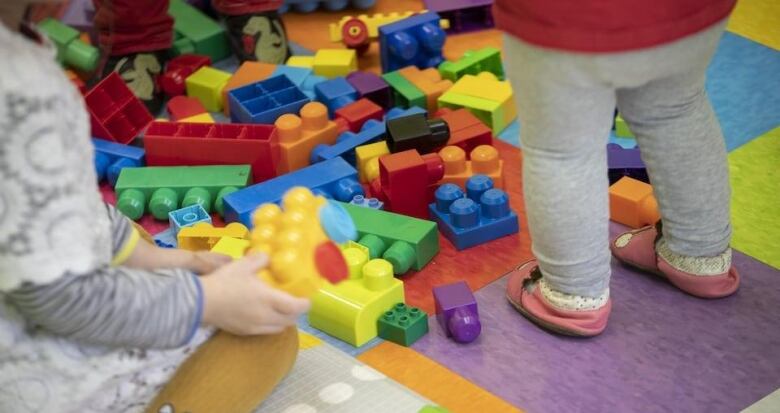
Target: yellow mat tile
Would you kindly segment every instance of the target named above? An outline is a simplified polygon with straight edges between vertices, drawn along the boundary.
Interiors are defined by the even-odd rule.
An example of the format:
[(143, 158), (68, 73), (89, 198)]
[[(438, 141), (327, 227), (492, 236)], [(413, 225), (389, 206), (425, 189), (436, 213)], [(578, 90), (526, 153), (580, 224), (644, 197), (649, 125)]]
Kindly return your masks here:
[(772, 48), (776, 50), (780, 50), (780, 1), (776, 0), (739, 0), (736, 7), (731, 16), (727, 29), (732, 32)]

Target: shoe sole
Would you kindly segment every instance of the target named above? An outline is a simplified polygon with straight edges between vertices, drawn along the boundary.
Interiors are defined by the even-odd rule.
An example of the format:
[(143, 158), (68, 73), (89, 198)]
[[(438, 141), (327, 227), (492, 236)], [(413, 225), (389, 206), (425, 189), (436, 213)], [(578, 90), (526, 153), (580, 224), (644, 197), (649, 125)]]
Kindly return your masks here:
[(563, 328), (539, 318), (527, 311), (520, 305), (514, 302), (508, 294), (506, 294), (506, 298), (515, 309), (517, 311), (528, 320), (540, 327), (548, 331), (561, 335), (580, 338), (587, 338), (595, 336), (581, 333)]

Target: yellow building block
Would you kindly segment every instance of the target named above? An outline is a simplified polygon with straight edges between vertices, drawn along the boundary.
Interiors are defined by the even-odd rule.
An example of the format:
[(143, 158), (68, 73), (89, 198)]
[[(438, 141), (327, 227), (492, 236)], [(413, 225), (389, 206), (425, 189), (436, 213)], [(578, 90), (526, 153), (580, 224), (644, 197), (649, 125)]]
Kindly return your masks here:
[(287, 60), (286, 65), (295, 67), (299, 67), (312, 69), (314, 65), (314, 60), (315, 60), (314, 56), (292, 56)]
[(222, 93), (223, 89), (231, 77), (231, 73), (225, 72), (208, 66), (204, 66), (185, 79), (187, 95), (198, 99), (208, 111), (215, 112), (222, 110), (223, 103), (222, 98)]
[(357, 55), (355, 50), (347, 49), (319, 49), (315, 55), (313, 61), (313, 66), (314, 74), (328, 78), (334, 78), (340, 76), (345, 76), (352, 72), (357, 70)]
[(517, 117), (517, 111), (513, 96), (513, 91), (508, 81), (499, 81), (493, 73), (483, 72), (478, 75), (464, 75), (448, 90), (439, 97), (438, 103), (439, 107), (445, 107), (455, 109), (463, 107), (471, 112), (491, 129), (494, 135), (497, 135)]
[[(282, 206), (272, 203), (262, 205), (253, 214), (253, 228), (250, 239), (251, 245), (248, 253), (265, 253), (271, 258), (269, 267), (260, 271), (258, 277), (270, 285), (299, 297), (310, 297), (323, 287), (332, 285), (329, 280), (340, 281), (347, 278), (348, 270), (340, 249), (330, 238), (356, 239), (357, 233), (347, 212), (339, 205), (328, 201), (322, 196), (316, 196), (306, 187), (296, 187), (289, 190), (282, 198)], [(337, 223), (336, 227), (325, 223)], [(338, 234), (333, 233), (334, 227)]]
[(200, 114), (185, 118), (179, 120), (179, 122), (200, 123), (216, 123), (210, 113), (203, 113), (201, 114)]
[(223, 237), (211, 248), (211, 252), (219, 253), (230, 256), (234, 259), (238, 259), (244, 256), (250, 244), (249, 240), (230, 237)]
[(362, 277), (362, 268), (367, 261), (370, 254), (369, 248), (355, 241), (349, 241), (349, 242), (340, 246), (349, 271), (349, 279), (357, 279)]
[(230, 237), (242, 239), (248, 238), (249, 232), (245, 225), (238, 223), (231, 223), (224, 227), (215, 227), (208, 223), (203, 222), (190, 227), (181, 228), (177, 236), (178, 248), (192, 251), (207, 250), (211, 250), (218, 241), (224, 237)]
[[(308, 316), (310, 325), (323, 331), (328, 334), (357, 347), (362, 345), (377, 336), (377, 320), (386, 311), (398, 302), (404, 302), (404, 293), (403, 282), (393, 277), (393, 264), (383, 259), (368, 260), (368, 256), (364, 254), (365, 263), (362, 268), (361, 278), (349, 279), (337, 285), (328, 285), (312, 297), (312, 306)], [(349, 254), (359, 255), (361, 251), (355, 250)]]
[(359, 181), (365, 183), (370, 182), (379, 177), (379, 157), (383, 155), (389, 154), (389, 150), (385, 141), (382, 141), (371, 144), (359, 146), (355, 149), (358, 173), (359, 173)]

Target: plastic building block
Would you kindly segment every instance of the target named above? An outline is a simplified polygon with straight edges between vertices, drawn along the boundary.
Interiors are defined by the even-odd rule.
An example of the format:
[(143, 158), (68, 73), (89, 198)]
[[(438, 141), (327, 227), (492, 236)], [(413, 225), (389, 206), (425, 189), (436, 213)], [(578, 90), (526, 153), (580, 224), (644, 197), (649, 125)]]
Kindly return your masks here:
[(379, 35), (378, 27), (404, 19), (414, 14), (414, 12), (408, 11), (409, 12), (384, 14), (378, 13), (370, 16), (366, 15), (352, 16), (344, 16), (336, 23), (329, 24), (330, 41), (335, 42), (340, 42), (350, 49), (355, 49), (359, 55), (364, 54), (368, 49), (372, 41), (378, 39)]
[(81, 32), (88, 32), (92, 30), (95, 11), (93, 2), (89, 0), (74, 0), (68, 2), (62, 14), (59, 18), (61, 22)]
[(131, 142), (153, 119), (147, 108), (132, 92), (116, 72), (112, 72), (88, 92), (84, 98), (90, 115), (92, 135), (95, 137), (124, 144)]
[(378, 320), (378, 336), (384, 339), (406, 347), (410, 346), (429, 331), (428, 326), (428, 317), (426, 313), (418, 308), (414, 307), (409, 307), (402, 303), (398, 303), (383, 314)]
[(634, 136), (633, 132), (630, 129), (628, 125), (624, 119), (618, 114), (615, 119), (615, 134), (617, 137), (628, 138), (633, 138)]
[(181, 119), (181, 122), (186, 123), (203, 123), (214, 124), (215, 122), (213, 118), (210, 113), (204, 113), (192, 116)]
[(382, 77), (370, 72), (353, 72), (346, 76), (347, 80), (358, 93), (359, 97), (368, 99), (385, 109), (390, 109), (393, 105), (391, 90), (388, 84)]
[(367, 198), (362, 195), (356, 195), (349, 204), (370, 208), (377, 209), (383, 209), (384, 203), (379, 200), (375, 198)]
[(394, 273), (399, 276), (410, 270), (420, 271), (439, 251), (439, 239), (435, 223), (430, 221), (415, 218), (380, 210), (348, 204), (343, 204), (355, 223), (359, 236), (358, 243), (369, 248), (370, 259), (382, 258), (392, 263)]
[(212, 212), (212, 207), (222, 214), (224, 196), (247, 185), (250, 179), (250, 165), (236, 165), (232, 166), (152, 167), (123, 168), (115, 186), (117, 197), (117, 208), (131, 219), (136, 220), (142, 216), (148, 207), (154, 217), (161, 220), (168, 219), (169, 212), (185, 206), (201, 204), (207, 212)]
[(224, 227), (215, 227), (209, 223), (202, 222), (189, 227), (181, 228), (177, 235), (178, 248), (192, 251), (211, 250), (222, 237), (229, 237), (241, 239), (248, 239), (249, 233), (248, 229), (243, 225), (239, 223), (231, 223)]
[(366, 256), (361, 278), (350, 278), (336, 285), (326, 285), (312, 297), (312, 306), (307, 317), (310, 325), (330, 335), (357, 347), (378, 336), (377, 320), (386, 310), (399, 302), (404, 302), (404, 293), (403, 282), (394, 278), (392, 264), (382, 259), (373, 259), (369, 261)]
[(502, 190), (493, 188), (491, 179), (482, 175), (474, 175), (466, 184), (466, 193), (455, 184), (444, 184), (435, 191), (435, 202), (429, 206), (430, 215), (438, 223), (440, 231), (459, 251), (468, 248), (518, 232), (519, 228), (518, 218), (515, 212), (510, 209), (508, 195)]
[(96, 68), (99, 57), (99, 52), (97, 48), (85, 43), (79, 39), (80, 33), (74, 29), (53, 18), (46, 18), (37, 24), (38, 31), (46, 35), (52, 43), (56, 46), (57, 52), (57, 59), (61, 64), (69, 66), (82, 71), (92, 71)]
[(261, 182), (277, 176), (277, 166), (280, 157), (279, 137), (275, 128), (270, 125), (238, 124), (216, 124), (164, 122), (153, 122), (147, 130), (144, 139), (144, 145), (147, 155), (147, 164), (157, 166), (237, 165), (251, 164), (253, 183)]
[(371, 183), (371, 194), (384, 202), (388, 210), (401, 214), (423, 219), (428, 217), (427, 206), (432, 200), (434, 186), (444, 175), (444, 166), (442, 160), (437, 153), (421, 155), (414, 149), (379, 157), (380, 178)]
[(348, 83), (344, 77), (338, 77), (315, 85), (315, 92), (318, 101), (323, 102), (328, 108), (329, 114), (333, 116), (336, 110), (357, 100), (357, 91)]
[(218, 70), (211, 67), (206, 66), (199, 69), (190, 76), (186, 78), (186, 88), (188, 96), (198, 98), (208, 111), (215, 112), (221, 111), (223, 106), (222, 93), (224, 88), (231, 76), (230, 73)]
[(266, 63), (250, 61), (246, 61), (240, 65), (236, 71), (232, 75), (222, 90), (223, 112), (225, 116), (229, 116), (229, 101), (227, 95), (230, 90), (267, 79), (272, 76), (276, 69), (276, 65)]
[(469, 75), (464, 75), (447, 91), (439, 99), (439, 107), (458, 108), (462, 107), (467, 109), (490, 128), (495, 136), (502, 131), (518, 116), (513, 98), (513, 92), (510, 84), (506, 81), (499, 81), (492, 73), (484, 72), (477, 76)]
[(629, 177), (623, 177), (614, 184), (610, 186), (609, 191), (610, 216), (611, 220), (633, 228), (639, 228), (648, 225), (655, 224), (660, 218), (657, 201), (653, 194), (653, 190), (651, 185)]
[(415, 149), (422, 154), (432, 152), (445, 145), (449, 138), (449, 128), (446, 122), (439, 119), (432, 119), (428, 120), (424, 114), (414, 114), (412, 115), (391, 119), (386, 122), (387, 134), (387, 144), (391, 153), (400, 152), (411, 149)]
[(286, 76), (280, 75), (228, 91), (228, 98), (230, 106), (231, 118), (232, 122), (273, 124), (281, 115), (288, 113), (297, 113), (303, 105), (309, 102), (309, 98)]
[(295, 11), (302, 13), (310, 13), (322, 7), (330, 11), (336, 11), (341, 10), (349, 6), (359, 9), (367, 9), (373, 7), (377, 0), (353, 0), (349, 1), (341, 0), (284, 0), (283, 5), (277, 10), (280, 14), (288, 11), (291, 7), (295, 9)]
[(173, 229), (169, 227), (169, 228), (154, 235), (153, 238), (156, 245), (162, 248), (176, 248), (178, 244), (176, 239), (176, 235), (173, 233)]
[(309, 68), (295, 67), (287, 65), (277, 65), (272, 75), (273, 76), (278, 76), (282, 75), (286, 76), (308, 97), (313, 100), (314, 100), (316, 96), (314, 87), (318, 84), (328, 80), (321, 76), (314, 75), (313, 70)]
[(270, 258), (270, 266), (258, 273), (259, 278), (274, 287), (300, 297), (311, 297), (325, 285), (345, 280), (349, 276), (348, 268), (341, 251), (335, 243), (344, 243), (357, 237), (356, 229), (350, 217), (341, 205), (320, 196), (315, 196), (308, 188), (297, 187), (289, 190), (282, 198), (282, 208), (274, 203), (262, 205), (255, 212), (252, 217), (254, 228), (251, 234), (251, 253), (264, 253)]
[(176, 236), (182, 228), (196, 225), (197, 223), (204, 222), (212, 225), (212, 218), (208, 213), (200, 204), (195, 204), (176, 210), (169, 212), (169, 224)]
[(246, 188), (228, 195), (224, 200), (225, 210), (225, 220), (229, 222), (241, 222), (247, 225), (251, 225), (251, 213), (259, 206), (266, 203), (279, 203), (286, 191), (297, 186), (303, 186), (308, 188), (318, 195), (322, 195), (341, 201), (348, 202), (356, 195), (364, 195), (363, 188), (357, 180), (357, 170), (341, 158), (334, 158), (272, 179)]
[(382, 108), (370, 100), (364, 98), (344, 106), (334, 112), (335, 117), (334, 120), (339, 127), (339, 131), (343, 132), (348, 130), (356, 133), (360, 131), (365, 122), (371, 119), (381, 121), (383, 117), (384, 112)]
[(279, 174), (291, 172), (308, 166), (313, 149), (319, 145), (327, 145), (335, 143), (338, 136), (338, 129), (336, 124), (328, 119), (327, 108), (320, 102), (310, 102), (303, 106), (300, 113), (300, 117), (292, 114), (285, 114), (278, 118), (275, 123), (279, 138), (280, 146), (280, 157), (277, 169)]
[(438, 70), (434, 68), (430, 68), (421, 70), (414, 66), (408, 66), (397, 71), (401, 75), (425, 96), (425, 107), (428, 111), (435, 112), (438, 108), (438, 98), (453, 85), (452, 81), (445, 79), (443, 80)]
[(372, 144), (368, 144), (356, 147), (355, 150), (356, 165), (358, 169), (360, 182), (366, 183), (371, 182), (379, 177), (379, 159), (381, 156), (389, 154), (389, 150), (385, 141), (381, 141)]
[(186, 96), (175, 96), (167, 102), (166, 107), (172, 121), (179, 121), (183, 119), (202, 114), (207, 113), (207, 110), (199, 100), (195, 98)]
[(222, 237), (213, 246), (210, 251), (227, 255), (234, 259), (238, 259), (244, 256), (246, 251), (250, 247), (250, 242), (249, 240), (230, 237)]
[(477, 75), (482, 72), (489, 72), (493, 74), (500, 80), (504, 80), (504, 73), (500, 50), (493, 47), (488, 47), (474, 51), (467, 51), (458, 61), (445, 61), (437, 68), (443, 78), (454, 82), (458, 80), (466, 74)]
[(207, 66), (211, 65), (211, 59), (207, 56), (192, 54), (185, 54), (176, 57), (167, 62), (165, 71), (158, 79), (159, 86), (167, 96), (176, 96), (183, 95), (186, 90), (185, 79), (201, 68)]
[(649, 179), (644, 162), (642, 161), (639, 148), (624, 148), (617, 144), (611, 143), (607, 145), (607, 155), (609, 183), (613, 184), (623, 176), (629, 176), (643, 182), (649, 183)]
[(341, 250), (348, 269), (349, 274), (348, 278), (353, 279), (358, 279), (362, 277), (362, 268), (369, 259), (370, 253), (368, 247), (351, 240), (346, 243), (340, 244), (339, 247)]
[(392, 99), (395, 105), (400, 107), (407, 108), (414, 106), (423, 108), (427, 108), (427, 100), (425, 95), (421, 90), (416, 87), (398, 71), (394, 71), (382, 75), (382, 79), (389, 85), (392, 95)]
[(315, 74), (327, 78), (343, 77), (352, 72), (357, 70), (357, 58), (355, 50), (345, 49), (318, 49), (314, 57), (313, 64), (313, 69)]
[(115, 184), (122, 169), (128, 167), (140, 167), (144, 165), (145, 151), (140, 148), (92, 138), (92, 141), (95, 152), (94, 163), (97, 176), (99, 181), (106, 180), (113, 186)]
[(450, 138), (447, 143), (448, 146), (457, 146), (469, 153), (476, 147), (482, 145), (493, 145), (493, 139), (491, 130), (471, 113), (465, 109), (452, 110), (447, 108), (442, 108), (436, 113), (436, 117), (440, 118), (448, 124), (450, 132)]
[(429, 10), (436, 12), (440, 15), (442, 19), (447, 19), (450, 23), (448, 33), (459, 33), (486, 29), (494, 27), (494, 22), (491, 9), (494, 0), (424, 0), (425, 7)]
[(314, 147), (311, 153), (311, 163), (315, 163), (320, 162), (337, 157), (341, 157), (346, 161), (352, 165), (356, 164), (355, 150), (357, 147), (384, 139), (385, 135), (385, 127), (384, 123), (374, 120), (369, 120), (358, 133), (345, 132), (338, 136), (336, 143), (332, 145), (321, 144)]
[(174, 36), (173, 49), (176, 54), (194, 53), (209, 56), (214, 63), (231, 55), (225, 30), (216, 22), (196, 8), (181, 0), (171, 0), (168, 11), (174, 20)]
[(296, 56), (292, 56), (287, 59), (286, 65), (296, 67), (304, 68), (313, 69), (314, 65), (314, 56), (303, 56), (300, 55)]
[(433, 292), (435, 304), (437, 321), (449, 337), (460, 343), (469, 343), (475, 340), (481, 333), (481, 324), (479, 318), (477, 302), (467, 283), (463, 281), (434, 287)]
[(424, 406), (416, 413), (450, 413), (450, 411), (445, 408), (438, 406), (426, 405), (428, 406)]
[(498, 151), (492, 146), (486, 145), (482, 145), (475, 148), (470, 154), (470, 160), (466, 160), (466, 152), (459, 147), (453, 146), (448, 146), (439, 151), (439, 155), (444, 163), (444, 175), (440, 182), (442, 184), (451, 183), (465, 189), (467, 181), (474, 175), (484, 175), (489, 177), (493, 182), (494, 187), (504, 189), (503, 164), (503, 160), (500, 159)]
[(389, 72), (410, 65), (414, 65), (422, 69), (438, 66), (443, 60), (442, 51), (446, 38), (446, 34), (440, 27), (440, 19), (438, 14), (431, 12), (421, 13), (396, 22), (379, 27), (380, 56), (382, 72)]

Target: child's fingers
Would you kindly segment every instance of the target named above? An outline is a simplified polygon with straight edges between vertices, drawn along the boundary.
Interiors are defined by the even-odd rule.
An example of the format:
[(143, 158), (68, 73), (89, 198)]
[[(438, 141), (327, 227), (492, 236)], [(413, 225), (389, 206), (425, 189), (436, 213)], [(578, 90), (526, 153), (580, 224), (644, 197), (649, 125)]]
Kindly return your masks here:
[(228, 266), (231, 273), (240, 274), (249, 274), (253, 275), (258, 271), (268, 265), (268, 257), (264, 254), (253, 254), (232, 262)]
[(311, 302), (309, 299), (299, 298), (293, 296), (287, 293), (281, 291), (275, 290), (271, 302), (273, 309), (284, 315), (289, 316), (296, 317), (308, 311), (311, 306)]

